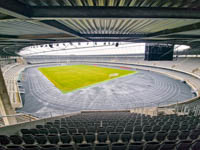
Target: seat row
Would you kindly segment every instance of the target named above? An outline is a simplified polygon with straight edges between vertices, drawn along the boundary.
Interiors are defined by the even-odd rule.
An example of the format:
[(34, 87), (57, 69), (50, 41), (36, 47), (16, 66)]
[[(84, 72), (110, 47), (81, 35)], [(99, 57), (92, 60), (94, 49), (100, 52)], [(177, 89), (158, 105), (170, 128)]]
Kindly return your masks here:
[(136, 126), (140, 126), (143, 127), (148, 125), (151, 126), (160, 126), (161, 128), (164, 126), (168, 126), (171, 128), (173, 128), (173, 126), (178, 126), (178, 128), (185, 127), (190, 128), (190, 126), (196, 126), (200, 125), (200, 121), (198, 120), (187, 120), (179, 122), (178, 120), (174, 120), (164, 121), (156, 120), (150, 121), (144, 120), (128, 121), (125, 119), (126, 120), (116, 121), (108, 121), (110, 120), (102, 121), (102, 120), (94, 122), (95, 121), (88, 121), (84, 120), (83, 122), (81, 121), (64, 121), (56, 120), (53, 122), (48, 122), (44, 125), (37, 125), (38, 128), (43, 128), (58, 127), (56, 128), (62, 127), (71, 128), (69, 127), (74, 127), (78, 128), (79, 127), (83, 127), (87, 128), (93, 126), (97, 128), (99, 127), (103, 127), (105, 128), (111, 126), (115, 128), (119, 126), (127, 127), (131, 127), (131, 125), (133, 130)]
[(184, 115), (179, 116), (175, 114), (169, 115), (165, 115), (151, 116), (142, 114), (130, 113), (123, 113), (125, 112), (115, 113), (117, 112), (112, 113), (104, 112), (106, 113), (99, 112), (95, 113), (94, 112), (90, 113), (82, 113), (77, 115), (64, 118), (61, 119), (61, 121), (86, 121), (86, 122), (90, 121), (94, 121), (94, 122), (102, 120), (103, 121), (119, 121), (124, 120), (128, 121), (143, 120), (159, 121), (160, 120), (164, 121), (173, 120), (179, 121), (192, 120), (199, 120), (199, 118), (194, 116), (190, 116)]
[(191, 118), (186, 119), (182, 120), (176, 119), (167, 119), (169, 120), (163, 119), (132, 119), (125, 117), (120, 119), (119, 118), (115, 119), (112, 118), (111, 120), (107, 119), (101, 119), (103, 118), (95, 119), (83, 119), (85, 118), (79, 119), (67, 119), (67, 120), (62, 118), (61, 120), (56, 120), (53, 122), (47, 122), (47, 124), (65, 124), (70, 126), (74, 125), (78, 125), (91, 126), (95, 124), (101, 124), (106, 126), (107, 125), (115, 125), (121, 124), (125, 125), (131, 123), (131, 125), (143, 124), (145, 123), (150, 124), (154, 123), (155, 124), (159, 123), (158, 124), (166, 123), (167, 122), (173, 124), (182, 124), (195, 123), (199, 123), (200, 121), (199, 119)]
[(120, 142), (110, 144), (104, 143), (99, 143), (94, 145), (88, 144), (80, 144), (76, 145), (68, 144), (55, 145), (51, 144), (39, 145), (9, 145), (5, 147), (4, 146), (0, 146), (0, 150), (199, 150), (200, 144), (200, 140), (198, 140), (194, 142), (190, 141), (182, 141), (178, 142), (172, 141), (167, 141), (161, 144), (162, 143), (156, 142), (149, 142), (145, 143), (141, 142), (127, 143), (118, 143)]
[(108, 132), (106, 133), (113, 132), (122, 132), (126, 131), (131, 132), (144, 131), (142, 132), (151, 131), (155, 131), (153, 132), (159, 131), (163, 131), (176, 130), (180, 131), (189, 130), (199, 129), (200, 128), (197, 124), (183, 125), (180, 126), (176, 124), (172, 125), (167, 124), (162, 126), (158, 125), (147, 125), (142, 126), (140, 125), (134, 126), (128, 125), (130, 126), (111, 126), (103, 127), (105, 126), (100, 126), (76, 127), (69, 127), (64, 125), (60, 127), (60, 126), (53, 125), (55, 126), (47, 125), (37, 125), (36, 128), (28, 129), (21, 129), (23, 135), (25, 133), (30, 134), (39, 133), (45, 131), (46, 129), (46, 132), (53, 133), (67, 132), (71, 134), (74, 133), (84, 133), (84, 134), (88, 132), (98, 133), (99, 132)]
[(133, 141), (135, 142), (142, 141), (146, 142), (151, 141), (157, 141), (161, 142), (169, 140), (171, 141), (174, 140), (195, 140), (199, 138), (200, 134), (200, 130), (195, 130), (191, 131), (184, 131), (180, 132), (180, 133), (176, 131), (166, 132), (144, 132), (146, 133), (140, 132), (131, 133), (129, 132), (125, 132), (121, 133), (115, 132), (105, 133), (107, 132), (101, 132), (97, 134), (95, 133), (80, 134), (80, 133), (73, 134), (71, 135), (67, 133), (59, 134), (48, 134), (50, 135), (42, 134), (38, 134), (34, 135), (28, 134), (23, 134), (22, 136), (16, 135), (12, 135), (9, 137), (5, 135), (0, 135), (0, 144), (3, 145), (14, 144), (18, 145), (25, 144), (45, 144), (49, 143), (53, 144), (66, 143), (72, 143), (70, 142), (77, 143), (82, 143), (87, 142), (85, 143), (105, 142), (109, 142), (111, 143), (121, 141), (127, 143)]
[(39, 134), (43, 134), (47, 135), (52, 134), (59, 134), (57, 135), (64, 134), (71, 134), (69, 135), (78, 134), (82, 134), (84, 135), (90, 133), (96, 134), (104, 132), (108, 134), (111, 133), (125, 133), (134, 134), (132, 135), (139, 133), (143, 134), (150, 133), (155, 133), (153, 134), (162, 133), (169, 134), (173, 133), (178, 135), (177, 136), (184, 134), (182, 133), (189, 135), (199, 134), (200, 133), (200, 129), (181, 130), (155, 130), (151, 131), (151, 126), (150, 129), (148, 125), (146, 129), (145, 127), (143, 131), (139, 130), (132, 132), (130, 130), (126, 130), (124, 131), (123, 127), (115, 129), (115, 130), (109, 128), (109, 130), (102, 130), (96, 133), (94, 128), (91, 127), (91, 128), (87, 130), (84, 128), (77, 128), (79, 129), (73, 128), (68, 128), (70, 129), (62, 128), (58, 128), (60, 129), (54, 128), (49, 128), (51, 129), (43, 128), (39, 129), (35, 128), (29, 129), (21, 129), (21, 131), (22, 135), (26, 134), (30, 134), (34, 135)]

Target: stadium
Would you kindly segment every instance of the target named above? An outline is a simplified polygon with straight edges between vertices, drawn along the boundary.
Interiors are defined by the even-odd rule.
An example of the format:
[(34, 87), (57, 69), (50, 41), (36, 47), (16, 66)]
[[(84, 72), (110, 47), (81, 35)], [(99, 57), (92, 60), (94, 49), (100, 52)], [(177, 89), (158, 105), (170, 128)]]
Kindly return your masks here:
[(0, 0), (0, 150), (200, 150), (200, 36), (200, 5), (199, 0), (186, 1), (186, 0), (167, 1), (157, 0)]

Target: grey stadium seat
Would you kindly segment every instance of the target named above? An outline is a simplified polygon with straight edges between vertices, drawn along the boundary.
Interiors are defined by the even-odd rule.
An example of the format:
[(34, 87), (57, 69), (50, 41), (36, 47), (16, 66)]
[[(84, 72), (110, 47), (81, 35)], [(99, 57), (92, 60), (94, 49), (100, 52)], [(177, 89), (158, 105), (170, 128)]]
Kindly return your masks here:
[(144, 132), (149, 131), (151, 131), (152, 127), (148, 125), (145, 125), (143, 128), (143, 130)]
[(23, 147), (22, 147), (18, 145), (9, 145), (8, 147), (7, 145), (7, 150), (23, 150)]
[(124, 132), (124, 127), (120, 126), (117, 126), (115, 130), (115, 132), (120, 132), (118, 133)]
[(153, 140), (155, 136), (155, 132), (151, 131), (147, 132), (146, 132), (144, 136), (144, 140), (147, 141), (152, 141)]
[(129, 132), (125, 132), (121, 133), (121, 140), (124, 142), (129, 142), (131, 139), (131, 133)]
[(76, 128), (72, 127), (71, 127), (69, 128), (68, 129), (68, 130), (70, 134), (74, 134), (78, 132), (77, 131)]
[(59, 138), (57, 134), (51, 134), (47, 136), (48, 139), (51, 144), (58, 144), (59, 140)]
[(134, 132), (133, 135), (133, 140), (136, 141), (141, 141), (143, 138), (143, 132)]
[(0, 135), (0, 144), (2, 145), (6, 145), (10, 144), (10, 140), (9, 140), (8, 136), (4, 135)]
[(180, 141), (181, 140), (186, 140), (188, 137), (190, 133), (189, 131), (181, 131), (178, 137)]
[(96, 132), (96, 130), (94, 126), (88, 126), (87, 128), (87, 132), (94, 133)]
[(99, 143), (94, 146), (94, 150), (109, 150), (109, 148), (108, 144), (104, 143)]
[(71, 136), (68, 134), (61, 134), (60, 137), (61, 142), (64, 143), (70, 143), (71, 141)]
[(67, 134), (68, 132), (68, 130), (67, 129), (62, 127), (63, 128), (59, 128), (58, 131), (60, 134)]
[(161, 130), (161, 127), (159, 125), (155, 125), (154, 127), (153, 125), (152, 131), (156, 132)]
[(33, 135), (29, 134), (26, 134), (22, 136), (22, 138), (25, 144), (34, 144), (35, 143), (35, 139)]
[(43, 145), (41, 146), (41, 150), (57, 150), (57, 149), (56, 145), (50, 145), (46, 144), (48, 145)]
[(192, 150), (199, 150), (200, 148), (200, 140), (196, 140), (192, 145)]
[(191, 144), (192, 146), (192, 141), (188, 140), (183, 140), (185, 141), (180, 141), (176, 146), (176, 150), (190, 150)]
[(159, 141), (164, 141), (167, 135), (167, 132), (163, 131), (159, 131), (161, 132), (157, 132), (156, 139)]
[(192, 130), (189, 136), (190, 138), (190, 139), (194, 140), (198, 138), (200, 134), (200, 130)]
[(58, 134), (58, 129), (54, 127), (52, 128), (50, 128), (49, 131), (50, 134)]
[(134, 132), (136, 132), (142, 131), (142, 126), (138, 125), (136, 127), (135, 125)]
[(18, 135), (12, 135), (11, 134), (10, 139), (13, 144), (19, 145), (23, 143), (23, 139)]
[(82, 143), (83, 141), (83, 135), (78, 133), (77, 134), (73, 134), (72, 137), (73, 137), (73, 141), (76, 143)]
[(43, 128), (39, 129), (40, 134), (43, 134), (48, 135), (49, 134), (49, 130), (46, 128)]
[(100, 132), (105, 132), (106, 130), (106, 128), (104, 127), (98, 127), (97, 130), (98, 134)]
[(98, 132), (97, 139), (99, 142), (106, 142), (107, 140), (107, 133), (105, 132), (100, 132), (99, 134)]
[(133, 130), (133, 126), (126, 126), (125, 128), (125, 132), (132, 132)]
[(78, 128), (78, 133), (80, 133), (85, 134), (86, 133), (86, 129), (82, 127)]
[(29, 145), (23, 145), (24, 149), (25, 150), (40, 150), (40, 147), (36, 145), (32, 145), (28, 144)]
[(110, 132), (109, 136), (109, 140), (112, 142), (117, 142), (118, 141), (120, 137), (120, 133), (114, 132)]
[(174, 124), (171, 128), (171, 130), (179, 130), (179, 125), (178, 124)]
[(171, 126), (167, 124), (165, 125), (160, 129), (163, 131), (164, 131), (168, 132), (171, 128)]
[(29, 130), (32, 135), (40, 134), (39, 129), (35, 128), (33, 128)]
[(22, 129), (20, 130), (22, 134), (31, 134), (30, 130), (28, 129)]
[(38, 144), (46, 144), (47, 143), (47, 139), (46, 135), (41, 134), (37, 134), (36, 136), (35, 134), (35, 138)]
[(88, 133), (85, 135), (85, 139), (87, 143), (94, 143), (95, 141), (95, 134), (93, 133)]
[(80, 144), (77, 146), (77, 150), (92, 150), (92, 148), (91, 144)]
[(145, 145), (144, 150), (158, 150), (160, 148), (160, 144), (157, 142), (147, 142)]
[(44, 126), (42, 125), (36, 125), (36, 128), (39, 129), (44, 128)]
[(113, 143), (111, 147), (112, 147), (112, 150), (126, 150), (127, 145), (123, 143)]
[(114, 126), (108, 126), (107, 125), (106, 130), (107, 133), (114, 132), (115, 129)]
[(145, 143), (141, 142), (133, 142), (135, 143), (130, 143), (128, 146), (128, 150), (143, 150), (143, 144)]
[(174, 150), (176, 146), (176, 141), (166, 141), (162, 143), (160, 149), (161, 150)]
[(171, 130), (168, 134), (167, 139), (170, 140), (176, 140), (179, 134), (178, 131), (174, 130), (175, 131)]
[(75, 150), (73, 146), (74, 145), (68, 144), (61, 144), (63, 145), (59, 145), (59, 150)]

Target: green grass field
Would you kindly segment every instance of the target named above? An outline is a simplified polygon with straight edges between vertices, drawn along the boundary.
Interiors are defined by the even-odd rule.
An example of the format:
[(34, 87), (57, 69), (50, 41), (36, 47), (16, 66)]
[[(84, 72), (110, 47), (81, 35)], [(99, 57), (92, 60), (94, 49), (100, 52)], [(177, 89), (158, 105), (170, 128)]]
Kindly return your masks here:
[(94, 84), (108, 80), (109, 80), (120, 77), (126, 75), (136, 73), (135, 71), (125, 70), (109, 68), (101, 67), (97, 66), (85, 65), (70, 65), (68, 66), (61, 66), (51, 67), (39, 68), (40, 71), (63, 93), (65, 93)]

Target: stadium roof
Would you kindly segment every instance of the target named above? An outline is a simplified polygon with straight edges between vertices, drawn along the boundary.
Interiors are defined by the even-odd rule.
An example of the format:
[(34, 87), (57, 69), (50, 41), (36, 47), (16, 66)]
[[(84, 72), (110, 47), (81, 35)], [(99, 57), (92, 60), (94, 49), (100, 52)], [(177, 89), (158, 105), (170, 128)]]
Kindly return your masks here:
[(69, 42), (107, 41), (140, 42), (144, 43), (145, 42), (177, 44), (182, 44), (189, 45), (193, 47), (200, 45), (200, 0), (0, 0), (0, 55), (15, 55), (21, 48), (32, 45)]

